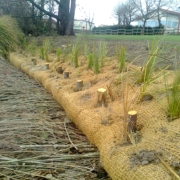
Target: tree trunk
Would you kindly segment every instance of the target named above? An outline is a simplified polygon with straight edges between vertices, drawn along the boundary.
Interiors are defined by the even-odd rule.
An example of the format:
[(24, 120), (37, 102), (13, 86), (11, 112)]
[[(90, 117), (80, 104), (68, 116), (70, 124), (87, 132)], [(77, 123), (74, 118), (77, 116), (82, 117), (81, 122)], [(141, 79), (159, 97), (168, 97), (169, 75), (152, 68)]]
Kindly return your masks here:
[(61, 0), (60, 2), (57, 0), (54, 1), (59, 5), (58, 11), (58, 15), (56, 15), (52, 13), (47, 11), (37, 4), (36, 4), (34, 0), (26, 0), (24, 1), (29, 1), (32, 5), (33, 6), (34, 6), (47, 15), (49, 15), (52, 19), (52, 17), (56, 19), (57, 21), (57, 26), (58, 34), (61, 35), (74, 35), (73, 27), (74, 25), (74, 19), (76, 4), (76, 0), (71, 0), (71, 6), (70, 13), (69, 10), (70, 4), (70, 0)]
[(59, 6), (59, 10), (58, 15), (61, 20), (60, 22), (60, 26), (58, 30), (58, 34), (61, 35), (65, 35), (66, 33), (66, 29), (68, 25), (69, 14), (69, 10), (70, 0), (61, 0)]
[[(61, 32), (60, 31), (60, 22), (57, 18), (57, 22), (56, 26), (59, 36)], [(60, 17), (60, 12), (61, 8), (60, 7), (60, 3), (58, 6), (58, 17)]]
[(157, 12), (158, 14), (158, 24), (160, 28), (162, 27), (160, 14), (160, 10), (159, 7), (157, 11), (159, 12)]
[(74, 26), (74, 18), (75, 14), (76, 0), (71, 0), (71, 7), (69, 15), (68, 22), (66, 30), (66, 33), (65, 31), (66, 35), (75, 35), (74, 32), (73, 28)]

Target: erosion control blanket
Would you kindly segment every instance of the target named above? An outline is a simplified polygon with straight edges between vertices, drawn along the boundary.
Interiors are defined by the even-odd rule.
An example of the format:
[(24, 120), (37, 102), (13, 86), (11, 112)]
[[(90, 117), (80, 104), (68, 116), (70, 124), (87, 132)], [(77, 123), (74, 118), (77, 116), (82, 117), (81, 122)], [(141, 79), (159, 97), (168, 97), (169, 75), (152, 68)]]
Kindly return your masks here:
[[(156, 96), (161, 96), (157, 102), (157, 98), (141, 102), (137, 101), (137, 91), (132, 89), (128, 89), (130, 106), (129, 110), (134, 110), (138, 112), (137, 121), (138, 130), (134, 135), (130, 136), (128, 142), (124, 144), (124, 115), (123, 94), (125, 90), (121, 87), (121, 83), (117, 83), (118, 74), (113, 71), (113, 66), (108, 66), (106, 70), (96, 75), (90, 70), (86, 70), (86, 66), (82, 64), (79, 68), (73, 68), (69, 63), (51, 62), (48, 63), (42, 60), (38, 60), (34, 63), (30, 57), (26, 57), (21, 54), (11, 53), (9, 59), (12, 64), (42, 84), (47, 91), (51, 92), (53, 96), (64, 108), (68, 116), (87, 137), (91, 143), (97, 146), (100, 152), (100, 158), (103, 166), (113, 180), (165, 180), (178, 179), (178, 173), (180, 170), (180, 124), (179, 126), (180, 119), (177, 119), (171, 122), (168, 122), (166, 112), (163, 107), (166, 106), (166, 100), (162, 93), (156, 91)], [(109, 86), (109, 90), (106, 97), (106, 103), (102, 105), (98, 105), (98, 98), (97, 90), (100, 88), (108, 89)], [(64, 74), (57, 73), (57, 69), (59, 66), (64, 68), (62, 69), (69, 72), (69, 78), (64, 79)], [(76, 83), (79, 79), (83, 80), (83, 87), (77, 90)]]

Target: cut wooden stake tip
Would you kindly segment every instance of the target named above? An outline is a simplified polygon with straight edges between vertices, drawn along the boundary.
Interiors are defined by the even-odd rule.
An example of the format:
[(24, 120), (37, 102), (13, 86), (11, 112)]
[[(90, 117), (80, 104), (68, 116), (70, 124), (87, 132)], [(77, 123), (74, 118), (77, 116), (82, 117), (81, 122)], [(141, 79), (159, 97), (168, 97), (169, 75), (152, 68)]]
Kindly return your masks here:
[(137, 113), (137, 111), (133, 111), (135, 110), (131, 111), (128, 111), (128, 115), (136, 115)]
[(83, 80), (77, 80), (76, 82), (76, 86), (75, 91), (78, 91), (82, 89), (83, 85)]
[(64, 79), (70, 78), (69, 77), (69, 71), (65, 71), (64, 74)]
[(45, 69), (48, 70), (49, 68), (49, 63), (46, 63), (45, 65)]
[(98, 102), (97, 102), (99, 106), (106, 106), (107, 102), (106, 104), (107, 92), (108, 91), (104, 88), (100, 88), (97, 90), (98, 96)]
[(63, 74), (63, 70), (62, 67), (58, 67), (57, 70), (57, 71), (59, 74)]
[(107, 91), (107, 90), (103, 88), (99, 88), (98, 91), (98, 92), (102, 92), (103, 93)]

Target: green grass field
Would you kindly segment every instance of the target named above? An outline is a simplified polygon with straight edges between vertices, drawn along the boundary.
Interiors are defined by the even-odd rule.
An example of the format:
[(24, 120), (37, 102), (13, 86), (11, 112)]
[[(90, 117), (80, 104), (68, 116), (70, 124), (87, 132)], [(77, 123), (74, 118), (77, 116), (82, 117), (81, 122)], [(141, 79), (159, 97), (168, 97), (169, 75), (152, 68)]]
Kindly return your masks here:
[(155, 38), (155, 39), (159, 40), (175, 42), (180, 42), (180, 35), (159, 35), (155, 36), (145, 35), (99, 35), (87, 34), (82, 35), (87, 38), (95, 39), (112, 40), (132, 40), (136, 41), (147, 40), (151, 40)]

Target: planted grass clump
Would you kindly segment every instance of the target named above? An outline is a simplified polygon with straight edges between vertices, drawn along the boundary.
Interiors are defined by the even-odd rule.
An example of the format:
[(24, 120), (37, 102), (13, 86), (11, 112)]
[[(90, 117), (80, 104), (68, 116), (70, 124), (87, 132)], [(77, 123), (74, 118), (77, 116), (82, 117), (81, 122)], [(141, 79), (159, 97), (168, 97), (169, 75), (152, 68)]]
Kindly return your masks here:
[(57, 62), (58, 61), (60, 61), (61, 49), (62, 48), (58, 48), (56, 51)]
[(99, 43), (99, 47), (98, 52), (99, 50), (99, 55), (100, 67), (103, 67), (104, 66), (104, 62), (106, 55), (108, 51), (107, 47), (107, 43), (105, 42), (100, 41)]
[(99, 72), (99, 59), (98, 55), (95, 54), (94, 57), (93, 66), (95, 75), (96, 74), (100, 73)]
[(167, 85), (167, 83), (165, 83), (166, 94), (168, 106), (168, 117), (169, 121), (171, 121), (175, 119), (180, 117), (180, 70), (176, 70), (175, 72), (175, 76), (171, 87), (169, 88)]
[(20, 41), (21, 40), (23, 36), (21, 32), (15, 19), (12, 18), (8, 16), (5, 16), (0, 18), (0, 55), (3, 57), (7, 58), (9, 52), (16, 49), (17, 45), (19, 45)]
[(43, 61), (45, 58), (45, 51), (44, 47), (41, 47), (40, 50), (40, 57)]
[(157, 56), (159, 51), (159, 47), (158, 46), (155, 42), (155, 40), (153, 40), (150, 48), (149, 49), (149, 57), (147, 61), (146, 63), (145, 61), (145, 65), (142, 68), (139, 79), (138, 79), (137, 83), (142, 83), (146, 82), (147, 83), (152, 77), (152, 75), (154, 71), (157, 64)]
[(84, 47), (84, 56), (86, 60), (89, 58), (89, 48), (87, 44), (85, 42)]
[(47, 62), (51, 61), (49, 59), (49, 55), (47, 55), (51, 52), (53, 52), (54, 47), (52, 45), (52, 41), (48, 39), (45, 39), (43, 43), (43, 45), (40, 49), (40, 58), (47, 61)]
[(122, 46), (120, 49), (120, 52), (118, 47), (117, 49), (116, 47), (116, 54), (118, 61), (118, 72), (121, 73), (125, 67), (126, 55), (126, 47)]
[(140, 100), (143, 101), (146, 99), (152, 99), (153, 97), (151, 93), (146, 92), (147, 87), (150, 85), (152, 85), (152, 83), (163, 77), (163, 70), (162, 70), (158, 73), (154, 74), (156, 66), (158, 63), (157, 56), (158, 58), (159, 50), (159, 42), (152, 40), (151, 45), (149, 45), (149, 56), (143, 67), (140, 70), (138, 74), (140, 74), (137, 76), (139, 76), (137, 80), (136, 79), (136, 83), (141, 85), (140, 90)]
[(72, 48), (71, 58), (71, 62), (72, 62), (75, 68), (79, 67), (78, 57), (79, 55), (80, 50), (80, 46), (77, 42)]
[(28, 43), (27, 50), (31, 55), (31, 56), (35, 56), (38, 48), (36, 47), (38, 47), (37, 44), (36, 40), (34, 39), (33, 39)]
[(64, 47), (62, 51), (62, 62), (66, 62), (64, 61), (68, 58), (71, 51), (70, 45), (68, 45)]
[(51, 43), (49, 39), (45, 39), (43, 44), (44, 52), (45, 59), (48, 63), (49, 61), (49, 57), (48, 53), (50, 52), (51, 48)]
[(88, 64), (87, 69), (91, 69), (93, 66), (94, 58), (94, 54), (92, 53), (91, 52), (88, 56)]
[(94, 73), (97, 74), (99, 73), (99, 56), (97, 54), (91, 53), (90, 53), (88, 57), (88, 62), (87, 69), (89, 69), (93, 68)]

